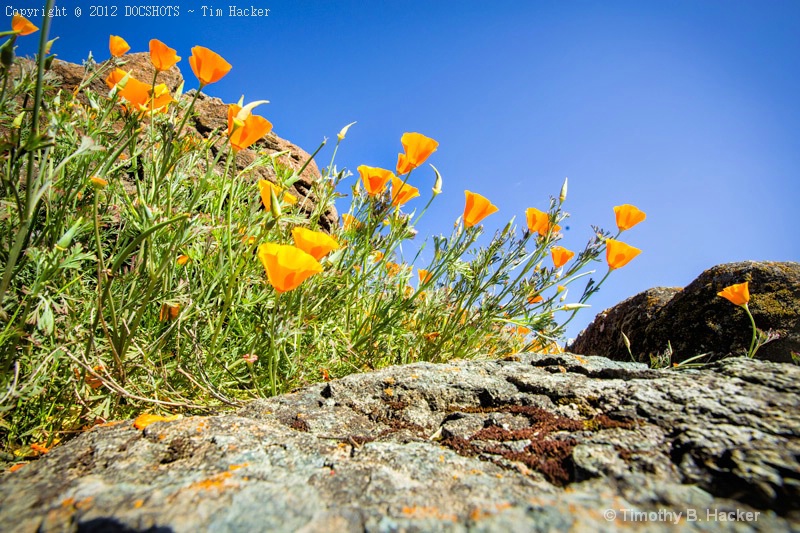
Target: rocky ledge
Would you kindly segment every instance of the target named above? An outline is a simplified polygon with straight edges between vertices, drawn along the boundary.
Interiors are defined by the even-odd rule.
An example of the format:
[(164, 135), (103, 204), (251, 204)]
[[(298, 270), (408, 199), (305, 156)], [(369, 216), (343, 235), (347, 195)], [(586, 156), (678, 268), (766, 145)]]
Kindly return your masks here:
[(505, 360), (406, 365), (347, 377), (248, 405), (236, 413), (159, 422), (139, 431), (130, 420), (96, 427), (23, 468), (0, 476), (0, 523), (6, 531), (527, 531), (613, 531), (625, 526), (647, 531), (671, 530), (677, 522), (683, 529), (709, 531), (800, 530), (800, 367), (743, 358), (725, 359), (703, 369), (652, 370), (641, 364), (616, 362), (600, 357), (524, 354)]

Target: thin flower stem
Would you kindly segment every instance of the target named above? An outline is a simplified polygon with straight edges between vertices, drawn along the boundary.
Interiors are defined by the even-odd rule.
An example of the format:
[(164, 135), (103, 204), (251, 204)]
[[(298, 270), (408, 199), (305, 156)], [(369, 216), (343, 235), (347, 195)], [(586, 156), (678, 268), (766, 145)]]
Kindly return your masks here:
[(280, 293), (276, 292), (275, 301), (271, 314), (270, 337), (270, 345), (269, 354), (270, 362), (269, 364), (271, 388), (273, 396), (277, 395), (277, 386), (278, 344), (276, 341), (277, 331), (277, 316), (279, 313)]
[(750, 346), (747, 355), (750, 359), (754, 357), (756, 352), (759, 347), (756, 342), (757, 338), (757, 329), (754, 318), (751, 312), (747, 303), (746, 303), (741, 306), (745, 311), (750, 320), (752, 327), (753, 332)]

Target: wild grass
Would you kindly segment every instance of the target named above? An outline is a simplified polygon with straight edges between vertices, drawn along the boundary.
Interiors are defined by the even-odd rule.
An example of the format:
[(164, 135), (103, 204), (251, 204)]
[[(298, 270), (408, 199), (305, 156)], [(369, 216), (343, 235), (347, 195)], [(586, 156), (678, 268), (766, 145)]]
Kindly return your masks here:
[[(337, 168), (334, 157), (312, 186), (315, 208), (304, 211), (293, 186), (301, 171), (279, 165), (278, 155), (260, 152), (253, 165), (242, 169), (234, 164), (236, 150), (259, 149), (265, 121), (242, 102), (230, 108), (228, 128), (200, 137), (189, 127), (198, 93), (214, 80), (203, 69), (216, 59), (196, 47), (191, 65), (201, 83), (198, 91), (164, 97), (163, 88), (114, 70), (126, 62), (118, 40), (112, 42), (113, 59), (99, 64), (87, 61), (84, 83), (74, 92), (53, 85), (47, 70), (52, 61), (43, 29), (40, 54), (29, 62), (8, 55), (21, 31), (10, 32), (4, 49), (0, 109), (0, 436), (5, 450), (20, 456), (32, 454), (97, 423), (145, 412), (211, 412), (322, 380), (393, 364), (505, 355), (524, 350), (557, 350), (566, 323), (600, 286), (590, 276), (610, 234), (595, 227), (586, 248), (575, 254), (559, 247), (559, 223), (565, 220), (566, 184), (544, 211), (529, 210), (522, 228), (508, 221), (481, 245), (482, 221), (494, 208), (486, 198), (473, 196), (449, 235), (416, 236), (416, 224), (446, 186), (438, 172), (422, 166), (435, 142), (424, 136), (403, 136), (406, 146), (393, 181), (384, 173), (371, 181), (369, 167), (360, 168), (360, 180)], [(321, 231), (324, 214), (348, 187), (343, 224)], [(328, 236), (339, 246), (321, 252), (296, 241), (295, 228), (310, 229), (321, 243)], [(616, 247), (607, 272), (629, 261), (638, 250)], [(272, 167), (277, 178), (273, 187), (253, 177), (257, 167)], [(402, 245), (412, 239), (430, 260), (404, 256)], [(89, 80), (109, 77), (109, 93), (91, 92)], [(569, 284), (582, 283), (580, 297), (567, 301)], [(419, 198), (409, 199), (412, 186), (420, 186)], [(156, 46), (154, 61), (169, 58)], [(345, 141), (346, 128), (336, 137), (336, 146)]]

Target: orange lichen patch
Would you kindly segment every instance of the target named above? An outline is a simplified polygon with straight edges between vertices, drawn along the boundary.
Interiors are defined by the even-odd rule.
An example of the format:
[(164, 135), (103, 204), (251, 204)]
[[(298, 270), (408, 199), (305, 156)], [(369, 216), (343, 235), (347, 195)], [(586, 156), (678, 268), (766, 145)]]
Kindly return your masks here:
[(79, 510), (85, 510), (90, 508), (93, 504), (93, 497), (90, 496), (79, 501), (74, 504), (74, 507)]
[(207, 429), (208, 425), (206, 421), (205, 420), (201, 420), (198, 424), (196, 428), (196, 429), (197, 432), (201, 432)]
[(493, 515), (512, 507), (510, 503), (507, 502), (495, 503), (491, 508), (482, 509), (478, 508), (473, 508), (470, 514), (470, 520), (477, 521), (482, 519)]
[(435, 518), (441, 520), (449, 520), (455, 522), (458, 520), (456, 514), (446, 513), (435, 507), (431, 506), (418, 506), (405, 506), (401, 509), (403, 514), (414, 518)]
[(189, 486), (189, 489), (202, 490), (221, 489), (224, 485), (226, 480), (233, 475), (229, 472), (222, 472), (210, 478), (196, 482)]
[(475, 508), (470, 512), (469, 516), (470, 520), (474, 521), (478, 521), (486, 517), (491, 516), (491, 513), (485, 512), (483, 510), (476, 508)]
[(580, 364), (585, 365), (588, 363), (588, 360), (578, 355), (575, 355), (574, 357)]
[(387, 388), (383, 391), (385, 395), (390, 397), (393, 396), (394, 392), (392, 388)]
[(249, 463), (244, 462), (246, 463), (239, 464), (235, 464), (229, 465), (229, 469), (230, 471), (234, 471), (249, 466)]
[(148, 413), (143, 414), (138, 416), (134, 421), (134, 427), (141, 430), (154, 423), (159, 422), (167, 422), (177, 420), (183, 417), (180, 414), (167, 417), (162, 416)]
[(144, 504), (144, 500), (140, 499), (138, 499), (133, 503), (134, 508), (138, 509), (142, 507)]
[(388, 377), (383, 380), (383, 383), (387, 385), (394, 385), (395, 383), (395, 378), (393, 377)]
[(8, 471), (13, 473), (19, 470), (29, 463), (17, 463), (19, 464), (15, 464), (10, 467), (9, 467)]
[(75, 502), (74, 498), (70, 497), (68, 498), (67, 498), (61, 502), (61, 507), (68, 507), (73, 506)]

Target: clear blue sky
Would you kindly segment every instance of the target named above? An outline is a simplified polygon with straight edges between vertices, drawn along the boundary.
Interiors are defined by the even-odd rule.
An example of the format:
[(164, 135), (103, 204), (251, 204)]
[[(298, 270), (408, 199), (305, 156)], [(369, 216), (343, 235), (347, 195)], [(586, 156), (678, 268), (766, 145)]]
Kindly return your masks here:
[[(501, 210), (483, 222), (490, 233), (514, 216), (523, 224), (526, 207), (547, 208), (549, 195), (557, 195), (565, 176), (570, 180), (567, 210), (572, 214), (563, 244), (577, 251), (591, 235), (591, 223), (615, 231), (612, 206), (632, 202), (647, 213), (647, 220), (621, 237), (644, 253), (613, 275), (573, 322), (568, 335), (573, 336), (601, 310), (652, 286), (685, 286), (706, 269), (720, 263), (744, 260), (800, 261), (798, 210), (800, 174), (800, 1), (742, 1), (450, 1), (252, 1), (245, 4), (271, 9), (267, 18), (200, 17), (200, 5), (228, 10), (228, 3), (174, 0), (181, 10), (179, 18), (125, 18), (123, 0), (104, 0), (119, 7), (115, 18), (89, 18), (90, 1), (60, 1), (70, 15), (53, 21), (54, 51), (62, 59), (78, 62), (91, 50), (99, 61), (108, 57), (108, 34), (122, 35), (136, 51), (146, 51), (152, 37), (178, 49), (188, 89), (195, 83), (187, 60), (193, 45), (213, 48), (235, 66), (228, 76), (206, 91), (227, 101), (270, 99), (259, 111), (274, 123), (276, 133), (312, 151), (323, 137), (333, 138), (343, 125), (357, 120), (339, 154), (338, 165), (354, 170), (360, 164), (394, 168), (403, 131), (418, 131), (438, 140), (441, 147), (429, 160), (444, 174), (444, 190), (420, 227), (420, 236), (449, 232), (464, 206), (464, 188), (488, 196)], [(415, 172), (413, 181), (425, 194), (433, 184), (432, 171)], [(22, 53), (32, 53), (33, 37), (20, 39)], [(27, 0), (16, 7), (38, 7), (44, 2)], [(81, 19), (74, 16), (75, 6), (83, 8)], [(327, 164), (329, 151), (318, 162)], [(171, 3), (148, 0), (147, 5)]]

